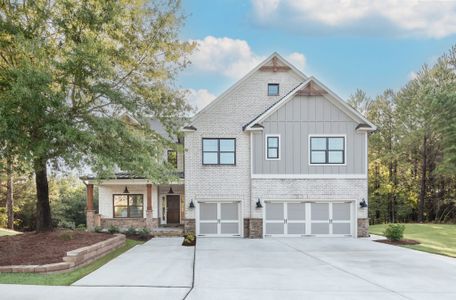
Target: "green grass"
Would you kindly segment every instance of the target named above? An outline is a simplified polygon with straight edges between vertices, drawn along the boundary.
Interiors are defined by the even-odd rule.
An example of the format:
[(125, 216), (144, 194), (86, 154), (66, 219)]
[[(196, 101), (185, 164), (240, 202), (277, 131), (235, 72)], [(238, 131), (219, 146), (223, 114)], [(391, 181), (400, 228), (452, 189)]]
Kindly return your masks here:
[(127, 240), (125, 245), (117, 249), (103, 257), (81, 268), (66, 273), (52, 274), (19, 273), (0, 273), (0, 284), (20, 284), (41, 285), (64, 286), (70, 285), (85, 276), (99, 268), (111, 260), (135, 246), (144, 242), (139, 241)]
[(6, 236), (20, 234), (20, 232), (15, 231), (7, 229), (1, 228), (0, 229), (0, 237), (2, 236)]
[[(404, 224), (406, 227), (404, 233), (404, 239), (411, 239), (419, 241), (422, 244), (416, 245), (408, 245), (404, 247), (427, 252), (449, 256), (456, 257), (456, 225), (448, 224)], [(378, 225), (371, 225), (369, 228), (369, 232), (373, 234), (382, 235), (387, 225), (388, 224), (382, 224)]]

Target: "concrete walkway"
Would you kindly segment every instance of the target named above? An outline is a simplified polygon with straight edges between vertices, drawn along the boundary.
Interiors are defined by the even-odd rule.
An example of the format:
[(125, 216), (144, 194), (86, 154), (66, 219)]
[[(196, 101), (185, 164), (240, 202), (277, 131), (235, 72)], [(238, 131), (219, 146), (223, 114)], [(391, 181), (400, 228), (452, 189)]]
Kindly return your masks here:
[(290, 238), (257, 240), (239, 239), (199, 239), (197, 246), (195, 277), (195, 287), (186, 299), (214, 299), (215, 294), (220, 299), (403, 299), (456, 299), (456, 263), (455, 259), (373, 242), (367, 239), (335, 238), (331, 239), (325, 238), (295, 239)]

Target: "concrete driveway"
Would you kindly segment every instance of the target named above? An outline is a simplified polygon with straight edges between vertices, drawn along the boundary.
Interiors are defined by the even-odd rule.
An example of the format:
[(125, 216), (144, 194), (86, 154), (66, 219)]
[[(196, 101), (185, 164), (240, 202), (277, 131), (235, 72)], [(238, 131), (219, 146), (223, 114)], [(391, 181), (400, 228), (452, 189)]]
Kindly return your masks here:
[(293, 238), (256, 240), (240, 239), (199, 239), (196, 253), (195, 286), (187, 299), (232, 299), (413, 299), (428, 299), (432, 297), (439, 299), (456, 299), (456, 259), (449, 258), (378, 243), (365, 239), (337, 238), (330, 239), (325, 238), (294, 239)]
[(0, 299), (31, 299), (35, 300), (84, 299), (132, 299), (140, 297), (154, 299), (211, 299), (359, 299), (456, 299), (456, 259), (411, 250), (377, 243), (367, 239), (335, 238), (312, 238), (304, 239), (294, 238), (256, 240), (229, 238), (199, 238), (194, 259), (194, 247), (181, 247), (182, 238), (154, 239), (143, 245), (135, 247), (69, 287), (0, 285)]

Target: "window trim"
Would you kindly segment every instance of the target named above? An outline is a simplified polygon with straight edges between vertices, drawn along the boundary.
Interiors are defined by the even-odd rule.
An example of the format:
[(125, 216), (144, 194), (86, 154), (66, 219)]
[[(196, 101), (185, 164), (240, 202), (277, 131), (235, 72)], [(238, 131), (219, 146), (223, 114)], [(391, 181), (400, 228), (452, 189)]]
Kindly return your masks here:
[[(265, 160), (280, 160), (281, 158), (281, 139), (280, 134), (266, 134), (265, 137)], [(268, 154), (269, 154), (269, 151), (268, 151), (270, 147), (268, 145), (268, 139), (270, 138), (278, 138), (278, 147), (277, 145), (278, 157), (276, 158), (270, 158)], [(274, 148), (276, 147), (272, 147), (270, 148)]]
[[(270, 96), (279, 96), (280, 94), (280, 84), (278, 83), (268, 83), (267, 88), (267, 95)], [(271, 85), (276, 86), (277, 86), (277, 94), (270, 94), (269, 91), (269, 86), (273, 86)]]
[[(236, 138), (202, 138), (201, 141), (201, 161), (203, 166), (236, 166)], [(234, 151), (221, 151), (220, 148), (220, 141), (223, 140), (233, 140), (234, 142)], [(220, 154), (222, 153), (233, 153), (234, 155), (234, 163), (232, 164), (225, 164), (220, 163)], [(204, 151), (204, 140), (217, 140), (217, 151)], [(217, 153), (217, 163), (205, 163), (204, 160), (204, 154), (205, 152), (210, 153)]]
[[(308, 165), (311, 166), (346, 166), (347, 164), (347, 136), (344, 134), (309, 134), (308, 139)], [(326, 138), (327, 147), (328, 147), (328, 138), (334, 138), (344, 138), (344, 149), (338, 151), (343, 151), (343, 163), (312, 163), (311, 160), (312, 149), (311, 148), (311, 139), (314, 138)], [(326, 150), (322, 150), (320, 151), (325, 151), (325, 160), (328, 161), (328, 154), (329, 150), (327, 149)]]
[[(133, 219), (143, 219), (144, 217), (144, 194), (136, 193), (138, 194), (131, 194), (119, 193), (115, 193), (117, 194), (112, 194), (113, 214), (113, 218), (118, 219), (128, 219), (126, 218)], [(130, 196), (142, 196), (142, 204), (141, 217), (130, 217), (130, 202), (129, 200)], [(115, 214), (115, 209), (116, 207), (114, 201), (115, 196), (127, 196), (127, 217), (123, 217), (117, 216)]]

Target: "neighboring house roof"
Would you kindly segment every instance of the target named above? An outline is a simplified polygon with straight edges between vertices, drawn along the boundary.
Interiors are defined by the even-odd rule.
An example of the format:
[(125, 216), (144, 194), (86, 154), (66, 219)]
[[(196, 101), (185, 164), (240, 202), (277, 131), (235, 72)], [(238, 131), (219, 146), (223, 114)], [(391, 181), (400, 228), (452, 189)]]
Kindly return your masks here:
[(198, 119), (201, 114), (209, 110), (217, 103), (226, 95), (230, 92), (235, 89), (244, 82), (256, 72), (267, 64), (270, 63), (273, 58), (277, 58), (278, 61), (288, 67), (303, 79), (307, 79), (307, 76), (286, 60), (279, 54), (277, 52), (273, 52), (269, 57), (264, 60), (252, 70), (247, 74), (239, 80), (236, 83), (223, 93), (217, 97), (211, 102), (201, 110), (192, 117), (191, 122), (193, 122)]
[[(141, 179), (146, 179), (146, 177), (133, 175), (127, 172), (117, 172), (112, 176), (108, 178), (98, 178), (96, 175), (92, 174), (87, 175), (79, 177), (79, 179), (84, 180), (95, 180), (100, 179), (107, 180), (111, 179), (122, 180)], [(184, 178), (184, 172), (176, 172), (175, 175), (180, 178)]]
[(312, 76), (308, 78), (308, 79), (301, 83), (256, 117), (242, 127), (243, 130), (258, 130), (258, 125), (260, 123), (285, 104), (296, 95), (302, 94), (311, 95), (321, 95), (330, 101), (349, 116), (352, 119), (360, 124), (356, 128), (357, 130), (376, 131), (376, 126), (369, 121), (360, 113), (354, 109), (332, 91), (314, 77)]

